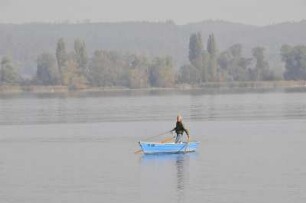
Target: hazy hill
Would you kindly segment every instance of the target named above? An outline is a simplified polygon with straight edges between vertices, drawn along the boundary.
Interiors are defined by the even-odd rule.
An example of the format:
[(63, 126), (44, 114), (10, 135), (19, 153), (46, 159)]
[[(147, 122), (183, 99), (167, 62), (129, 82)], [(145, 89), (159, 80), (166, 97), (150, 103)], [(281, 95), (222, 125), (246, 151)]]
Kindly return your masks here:
[(207, 38), (210, 33), (214, 33), (216, 38), (219, 49), (221, 51), (236, 43), (240, 43), (243, 45), (245, 54), (250, 54), (251, 47), (260, 46), (266, 46), (271, 61), (276, 65), (279, 61), (279, 49), (282, 44), (306, 44), (306, 21), (291, 23), (284, 23), (261, 27), (220, 21), (205, 21), (197, 23), (192, 23), (184, 25), (177, 25), (170, 21), (158, 23), (142, 22), (108, 23), (55, 24), (36, 23), (26, 24), (0, 24), (0, 56), (7, 55), (12, 56), (14, 60), (19, 66), (23, 73), (34, 73), (36, 66), (36, 61), (37, 55), (44, 51), (55, 52), (56, 43), (58, 39), (62, 37), (66, 40), (68, 49), (72, 51), (74, 39), (79, 38), (84, 39), (87, 45), (89, 54), (98, 49), (103, 49), (134, 53), (143, 53), (149, 56), (169, 55), (173, 57), (176, 64), (178, 66), (188, 61), (188, 40), (191, 33), (196, 32), (202, 32), (204, 44)]

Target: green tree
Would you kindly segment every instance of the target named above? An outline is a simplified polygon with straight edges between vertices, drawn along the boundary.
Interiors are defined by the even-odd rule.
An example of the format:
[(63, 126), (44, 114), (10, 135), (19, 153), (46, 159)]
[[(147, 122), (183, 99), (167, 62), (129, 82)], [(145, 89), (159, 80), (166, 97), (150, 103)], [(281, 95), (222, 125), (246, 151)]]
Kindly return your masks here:
[(66, 59), (63, 67), (62, 76), (62, 84), (67, 86), (71, 89), (81, 89), (86, 87), (87, 83), (87, 81), (85, 77), (80, 70), (77, 63), (74, 55), (68, 55)]
[(129, 56), (129, 63), (128, 82), (128, 86), (131, 88), (144, 88), (148, 87), (149, 74), (148, 73), (149, 67), (149, 63), (147, 58), (143, 56), (134, 55), (130, 55), (132, 56)]
[(174, 85), (175, 77), (172, 61), (173, 60), (169, 57), (156, 57), (155, 59), (154, 57), (152, 64), (150, 65), (149, 72), (149, 81), (151, 86), (156, 87), (171, 87)]
[(283, 45), (281, 48), (281, 53), (282, 59), (285, 63), (285, 67), (286, 69), (284, 73), (284, 76), (285, 80), (305, 80), (306, 78), (306, 46), (297, 46), (293, 47), (288, 45)]
[(16, 68), (12, 62), (12, 60), (8, 57), (3, 57), (1, 61), (0, 81), (0, 84), (15, 84), (19, 82), (20, 77), (17, 72)]
[(203, 46), (202, 37), (200, 33), (192, 33), (189, 40), (189, 60), (192, 65), (197, 68), (200, 69), (202, 65), (202, 60)]
[(256, 62), (255, 68), (256, 76), (256, 80), (266, 80), (268, 79), (270, 74), (269, 67), (269, 63), (266, 61), (264, 51), (265, 53), (265, 48), (261, 47), (256, 47), (252, 49), (253, 57), (255, 58)]
[(242, 57), (242, 45), (240, 44), (235, 44), (229, 48), (229, 52), (231, 57), (230, 60), (230, 69), (229, 67), (230, 72), (229, 72), (232, 78), (232, 80), (237, 81), (247, 81), (248, 79), (248, 66), (250, 65), (251, 61), (251, 59), (246, 58)]
[(207, 42), (207, 51), (208, 51), (210, 55), (217, 55), (217, 48), (215, 39), (214, 34), (210, 34), (208, 39)]
[(220, 68), (220, 71), (219, 80), (223, 82), (226, 81), (230, 81), (231, 79), (230, 73), (231, 63), (231, 59), (232, 57), (230, 53), (231, 52), (225, 51), (218, 56), (218, 64)]
[(202, 56), (202, 61), (201, 66), (199, 71), (200, 77), (200, 81), (202, 82), (206, 82), (211, 81), (211, 75), (209, 70), (210, 66), (210, 55), (208, 51), (203, 51)]
[(67, 58), (66, 48), (65, 43), (63, 38), (60, 38), (57, 43), (56, 54), (57, 63), (59, 71), (60, 77), (60, 84), (63, 84), (63, 69), (65, 65)]
[(43, 53), (39, 55), (37, 61), (37, 71), (36, 76), (39, 84), (46, 85), (56, 85), (60, 84), (60, 80), (59, 71), (57, 65), (56, 66), (56, 61), (53, 55), (48, 53)]
[(127, 66), (127, 60), (120, 54), (116, 52), (100, 50), (95, 52), (90, 64), (89, 68), (89, 72), (88, 74), (90, 83), (95, 86), (102, 86), (106, 87), (115, 86), (127, 86), (128, 81), (127, 80), (128, 69)]
[(210, 34), (207, 43), (207, 51), (209, 54), (209, 63), (208, 67), (209, 79), (211, 81), (217, 81), (217, 70), (218, 66), (217, 59), (217, 47), (215, 39), (214, 34)]
[(85, 42), (83, 40), (77, 39), (76, 39), (74, 43), (74, 48), (76, 60), (79, 68), (84, 75), (86, 75), (87, 71), (88, 60), (88, 56)]
[(248, 58), (242, 57), (242, 45), (238, 44), (233, 44), (228, 50), (224, 52), (219, 55), (218, 61), (221, 71), (222, 78), (223, 77), (225, 77), (225, 80), (230, 81), (245, 81), (249, 80), (249, 67), (251, 63), (252, 59)]
[(199, 83), (200, 79), (201, 81), (201, 77), (199, 71), (199, 70), (192, 65), (184, 65), (180, 68), (179, 77), (179, 82), (181, 83), (194, 84)]

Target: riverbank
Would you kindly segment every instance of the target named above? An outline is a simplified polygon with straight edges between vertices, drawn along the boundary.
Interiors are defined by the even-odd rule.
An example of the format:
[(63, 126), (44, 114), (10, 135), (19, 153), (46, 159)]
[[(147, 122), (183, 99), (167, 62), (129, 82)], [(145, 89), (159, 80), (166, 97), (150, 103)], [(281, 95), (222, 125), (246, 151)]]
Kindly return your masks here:
[(7, 94), (59, 94), (82, 93), (88, 93), (111, 92), (122, 92), (131, 91), (135, 92), (140, 91), (166, 91), (175, 90), (179, 91), (196, 90), (206, 90), (209, 92), (218, 92), (223, 93), (235, 91), (249, 92), (256, 91), (266, 91), (289, 90), (306, 90), (306, 81), (261, 81), (257, 82), (228, 82), (224, 83), (216, 82), (205, 83), (192, 85), (190, 84), (178, 84), (173, 87), (169, 88), (155, 88), (133, 89), (128, 88), (124, 87), (85, 87), (81, 89), (72, 89), (67, 86), (40, 86), (28, 85), (24, 86), (10, 85), (0, 85), (0, 95)]

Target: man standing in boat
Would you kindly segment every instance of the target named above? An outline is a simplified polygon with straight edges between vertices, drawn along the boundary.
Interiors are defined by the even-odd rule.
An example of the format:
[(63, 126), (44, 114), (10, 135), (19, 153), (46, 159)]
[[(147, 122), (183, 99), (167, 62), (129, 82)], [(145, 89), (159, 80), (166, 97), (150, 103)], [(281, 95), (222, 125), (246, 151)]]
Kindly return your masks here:
[(187, 128), (185, 128), (184, 124), (182, 122), (182, 117), (183, 116), (179, 115), (177, 117), (176, 127), (172, 130), (171, 131), (171, 132), (175, 131), (177, 135), (176, 136), (175, 143), (180, 143), (182, 139), (183, 134), (185, 131), (187, 135), (187, 139), (189, 143), (190, 135), (189, 137), (189, 132)]

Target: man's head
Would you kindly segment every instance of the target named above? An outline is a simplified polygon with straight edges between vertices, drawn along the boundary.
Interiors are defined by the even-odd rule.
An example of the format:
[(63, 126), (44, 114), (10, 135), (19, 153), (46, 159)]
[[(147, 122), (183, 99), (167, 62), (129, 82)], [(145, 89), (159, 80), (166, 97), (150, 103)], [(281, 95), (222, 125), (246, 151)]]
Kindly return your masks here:
[(177, 115), (177, 122), (181, 122), (182, 120), (182, 116), (181, 115)]

